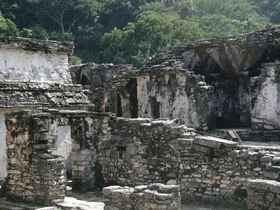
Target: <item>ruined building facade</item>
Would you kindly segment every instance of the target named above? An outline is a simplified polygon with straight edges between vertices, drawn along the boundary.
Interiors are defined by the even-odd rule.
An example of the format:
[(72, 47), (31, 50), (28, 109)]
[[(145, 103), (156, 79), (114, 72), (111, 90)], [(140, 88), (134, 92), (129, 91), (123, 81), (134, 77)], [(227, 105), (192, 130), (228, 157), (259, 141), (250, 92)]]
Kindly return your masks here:
[[(109, 187), (104, 189), (104, 195), (108, 197), (106, 209), (119, 209), (126, 203), (127, 209), (140, 209), (130, 199), (146, 203), (142, 206), (156, 206), (163, 209), (161, 201), (165, 196), (169, 209), (180, 209), (180, 199), (184, 202), (196, 200), (215, 201), (219, 200), (242, 203), (248, 202), (249, 210), (279, 210), (280, 202), (279, 190), (280, 174), (280, 162), (279, 73), (279, 50), (280, 28), (272, 28), (233, 38), (200, 41), (159, 54), (147, 62), (146, 66), (140, 70), (130, 65), (96, 64), (85, 64), (69, 67), (68, 58), (72, 51), (72, 44), (16, 38), (0, 39), (0, 182), (2, 194), (12, 200), (53, 204), (54, 200), (63, 200), (66, 195), (67, 180), (72, 180), (73, 191), (84, 191), (101, 190), (104, 186), (118, 185), (131, 187)], [(155, 201), (147, 195), (159, 196)], [(259, 144), (273, 141), (268, 145)], [(252, 197), (259, 196), (258, 202)], [(136, 187), (144, 184), (148, 186)]]
[[(75, 76), (74, 82), (83, 84), (91, 90), (90, 96), (95, 95), (97, 89), (103, 90), (99, 93), (105, 97), (104, 101), (98, 102), (106, 106), (103, 110), (115, 112), (118, 116), (129, 117), (145, 117), (174, 119), (178, 118), (183, 120), (187, 126), (197, 128), (201, 130), (217, 128), (244, 128), (278, 130), (280, 126), (278, 114), (279, 90), (278, 86), (279, 68), (279, 46), (278, 42), (280, 35), (279, 28), (272, 28), (238, 37), (213, 40), (198, 41), (183, 47), (179, 47), (159, 54), (149, 61), (144, 69), (137, 71), (130, 66), (122, 65), (96, 65), (90, 64), (72, 67), (71, 71)], [(113, 84), (106, 88), (104, 84)]]

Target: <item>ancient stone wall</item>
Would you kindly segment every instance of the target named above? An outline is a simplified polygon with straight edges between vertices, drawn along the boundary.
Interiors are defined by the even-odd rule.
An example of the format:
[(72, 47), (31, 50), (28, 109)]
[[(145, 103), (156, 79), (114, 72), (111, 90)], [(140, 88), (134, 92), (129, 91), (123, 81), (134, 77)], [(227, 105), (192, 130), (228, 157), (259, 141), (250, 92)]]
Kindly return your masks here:
[(261, 75), (257, 79), (256, 77), (252, 86), (256, 88), (255, 89), (253, 100), (255, 101), (254, 105), (252, 109), (252, 127), (255, 129), (279, 129), (280, 127), (279, 113), (280, 113), (279, 107), (280, 99), (280, 65), (278, 61), (273, 63), (267, 63), (263, 66)]
[(57, 156), (53, 153), (55, 136), (51, 129), (52, 123), (51, 117), (47, 114), (33, 115), (28, 112), (20, 112), (7, 115), (6, 121), (7, 127), (8, 166), (8, 174), (6, 188), (6, 195), (11, 199), (18, 201), (26, 201), (38, 203), (43, 203), (47, 204), (56, 199), (63, 199), (65, 195), (65, 189), (64, 162), (63, 158)]
[(249, 180), (248, 189), (248, 202), (247, 200), (248, 208), (250, 210), (261, 210), (265, 209), (270, 210), (279, 210), (280, 208), (280, 182), (277, 182), (269, 180), (258, 179), (256, 180)]
[(203, 130), (208, 129), (209, 109), (207, 105), (210, 91), (210, 87), (205, 84), (202, 77), (201, 78), (190, 73), (174, 69), (164, 66), (159, 66), (156, 68), (150, 69), (145, 72), (140, 74), (137, 78), (138, 116), (141, 117), (163, 118), (172, 119), (180, 119), (184, 122), (186, 126), (192, 127)]
[(201, 129), (208, 129), (209, 109), (207, 105), (210, 88), (204, 81), (203, 77), (195, 75), (190, 72), (186, 73), (181, 66), (160, 65), (138, 71), (135, 71), (130, 65), (105, 65), (87, 64), (80, 66), (74, 66), (71, 68), (72, 76), (76, 82), (81, 84), (90, 89), (88, 95), (90, 99), (95, 105), (95, 112), (109, 111), (114, 113), (119, 117), (130, 117), (134, 118), (139, 117), (157, 118), (180, 119), (185, 122), (186, 125)]
[(182, 63), (183, 69), (187, 72), (191, 72), (197, 75), (203, 75), (207, 84), (213, 87), (208, 103), (210, 115), (209, 128), (238, 128), (243, 127), (255, 129), (279, 129), (278, 108), (279, 97), (278, 90), (279, 82), (278, 80), (279, 56), (278, 52), (280, 48), (279, 42), (280, 34), (279, 27), (266, 29), (243, 35), (239, 37), (230, 37), (196, 41), (185, 46), (175, 48), (158, 54), (147, 63), (147, 67), (152, 68), (156, 68), (167, 63), (176, 66), (176, 63)]
[[(102, 64), (98, 64), (91, 63), (82, 65), (74, 66), (70, 68), (72, 76), (74, 83), (81, 84), (87, 89), (89, 89), (88, 96), (91, 101), (95, 106), (95, 112), (102, 112), (109, 111), (115, 113), (119, 116), (130, 117), (137, 117), (137, 112), (133, 115), (130, 109), (134, 109), (133, 104), (130, 105), (130, 92), (135, 91), (136, 95), (136, 90), (131, 89), (129, 85), (129, 81), (133, 78), (134, 72), (137, 70), (131, 65), (124, 65)], [(137, 101), (136, 103), (136, 109), (137, 107)]]
[(105, 185), (125, 185), (132, 186), (155, 182), (180, 184), (181, 193), (183, 202), (194, 200), (200, 200), (211, 201), (224, 200), (236, 202), (242, 201), (245, 202), (247, 197), (247, 180), (259, 178), (261, 179), (280, 180), (279, 162), (280, 152), (280, 147), (244, 146), (236, 142), (209, 136), (201, 136), (195, 131), (179, 125), (171, 121), (152, 121), (148, 119), (137, 119), (113, 118), (110, 124), (111, 130), (111, 137), (104, 141), (100, 141), (97, 154), (98, 160), (102, 168), (102, 174)]
[(71, 155), (71, 167), (72, 165), (71, 177), (73, 184), (73, 190), (84, 191), (92, 190), (97, 189), (102, 189), (104, 183), (102, 173), (101, 171), (103, 166), (99, 162), (98, 157), (99, 149), (99, 145), (102, 141), (106, 141), (111, 137), (110, 134), (109, 121), (112, 115), (104, 113), (97, 113), (89, 115), (89, 114), (77, 116), (73, 118), (70, 123), (71, 127), (71, 131), (73, 140), (73, 147)]
[(72, 47), (71, 43), (62, 43), (47, 41), (37, 41), (29, 39), (13, 38), (0, 38), (0, 56), (1, 60), (0, 65), (0, 80), (32, 81), (43, 82), (71, 83), (71, 78), (68, 65), (68, 55), (72, 52)]
[(0, 108), (5, 108), (5, 111), (11, 111), (21, 109), (28, 109), (32, 110), (40, 108), (47, 108), (82, 109), (86, 109), (90, 107), (88, 99), (80, 85), (67, 84), (51, 83), (29, 82), (0, 81)]
[(33, 112), (17, 112), (6, 115), (7, 133), (8, 161), (7, 195), (12, 199), (42, 203), (48, 203), (54, 200), (65, 198), (66, 178), (72, 179), (74, 190), (85, 191), (103, 187), (101, 169), (97, 158), (99, 141), (105, 141), (110, 133), (109, 124), (110, 114), (103, 113), (92, 113), (85, 111), (61, 111), (53, 109), (42, 112), (35, 111)]
[(180, 197), (179, 186), (175, 185), (152, 184), (145, 186), (146, 185), (139, 186), (133, 187), (135, 188), (129, 187), (123, 187), (117, 186), (107, 187), (103, 189), (103, 193), (105, 197), (106, 201), (105, 202), (105, 206), (104, 210), (148, 210), (146, 209), (153, 210), (181, 210), (181, 202)]
[(149, 119), (135, 119), (117, 118), (110, 121), (111, 133), (111, 138), (99, 142), (98, 149), (98, 160), (102, 168), (102, 175), (104, 180), (105, 186), (117, 184), (133, 186), (148, 183), (165, 183), (170, 180), (178, 180), (180, 176), (180, 160), (179, 155), (170, 143), (174, 139), (181, 137), (185, 132), (186, 127), (178, 124), (174, 121), (153, 121)]
[(238, 201), (246, 200), (246, 187), (247, 179), (252, 178), (261, 178), (278, 179), (280, 171), (275, 170), (272, 163), (274, 158), (278, 158), (280, 154), (280, 150), (276, 151), (271, 151), (268, 149), (255, 147), (251, 148), (247, 148), (239, 146), (234, 148), (231, 143), (227, 143), (215, 144), (219, 141), (205, 136), (202, 142), (198, 136), (189, 148), (178, 147), (181, 151), (181, 158), (183, 169), (181, 183), (182, 201), (193, 200), (198, 200), (215, 201), (219, 200)]
[[(7, 165), (6, 138), (5, 113), (10, 113), (15, 111), (24, 110), (31, 110), (51, 108), (68, 109), (77, 109), (86, 110), (90, 108), (89, 103), (87, 96), (83, 92), (81, 86), (68, 84), (49, 83), (13, 82), (2, 81), (0, 84), (0, 113), (1, 111), (0, 126), (1, 131), (0, 140), (1, 149), (0, 156), (0, 180), (3, 181), (7, 174)], [(64, 153), (67, 151), (60, 151), (60, 153)], [(68, 142), (63, 140), (64, 144)], [(59, 147), (62, 148), (63, 144)]]

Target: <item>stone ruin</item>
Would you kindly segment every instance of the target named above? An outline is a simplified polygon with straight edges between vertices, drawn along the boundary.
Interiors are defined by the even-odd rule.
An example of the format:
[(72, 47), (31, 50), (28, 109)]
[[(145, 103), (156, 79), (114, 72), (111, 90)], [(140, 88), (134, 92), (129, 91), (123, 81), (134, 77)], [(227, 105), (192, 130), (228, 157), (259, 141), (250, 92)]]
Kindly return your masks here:
[(105, 210), (120, 210), (125, 209), (132, 210), (136, 209), (143, 210), (177, 210), (181, 208), (180, 194), (178, 185), (151, 184), (147, 186), (143, 185), (132, 188), (133, 187), (126, 187), (114, 186), (106, 187), (102, 190), (107, 199), (108, 198), (105, 202)]
[(72, 44), (19, 38), (0, 38), (0, 209), (14, 209), (4, 204), (9, 201), (29, 203), (46, 206), (50, 209), (103, 209), (104, 204), (89, 202), (67, 197), (72, 192), (85, 193), (89, 191), (103, 191), (105, 210), (117, 209), (121, 210), (138, 209), (168, 210), (183, 209), (180, 203), (201, 202), (223, 202), (247, 205), (249, 210), (280, 210), (279, 188), (280, 178), (280, 133), (279, 100), (280, 28), (276, 27), (236, 37), (198, 41), (160, 53), (148, 61), (143, 69), (137, 69), (131, 65), (97, 64), (90, 63), (69, 67), (68, 57), (72, 52)]

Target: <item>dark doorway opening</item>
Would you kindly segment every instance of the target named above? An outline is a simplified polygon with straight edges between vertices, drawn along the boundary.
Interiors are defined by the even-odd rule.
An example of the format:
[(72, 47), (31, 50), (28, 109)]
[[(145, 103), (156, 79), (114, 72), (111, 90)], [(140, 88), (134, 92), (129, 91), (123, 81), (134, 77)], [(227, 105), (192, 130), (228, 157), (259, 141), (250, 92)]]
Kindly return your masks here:
[(248, 98), (249, 94), (249, 81), (245, 78), (240, 77), (235, 80), (223, 78), (225, 79), (221, 80), (217, 83), (213, 84), (214, 88), (213, 94), (211, 99), (212, 109), (211, 111), (213, 119), (213, 125), (208, 127), (223, 129), (232, 128), (246, 128), (251, 126), (251, 110), (250, 98)]
[(84, 74), (81, 79), (81, 84), (84, 85), (89, 85), (90, 83), (88, 79)]
[(157, 101), (156, 97), (151, 97), (150, 100), (151, 109), (151, 113), (153, 118), (156, 119), (160, 118), (160, 103)]
[(137, 118), (138, 116), (138, 106), (137, 89), (137, 79), (131, 79), (128, 83), (126, 88), (127, 88), (129, 95), (129, 106), (131, 118)]
[(116, 105), (117, 110), (116, 111), (117, 117), (121, 117), (123, 113), (122, 110), (122, 102), (121, 97), (118, 93), (117, 95), (117, 107)]
[(223, 129), (224, 128), (235, 128), (246, 127), (244, 124), (243, 126), (240, 120), (240, 115), (236, 113), (234, 113), (232, 114), (227, 117), (216, 117), (216, 127), (219, 128)]

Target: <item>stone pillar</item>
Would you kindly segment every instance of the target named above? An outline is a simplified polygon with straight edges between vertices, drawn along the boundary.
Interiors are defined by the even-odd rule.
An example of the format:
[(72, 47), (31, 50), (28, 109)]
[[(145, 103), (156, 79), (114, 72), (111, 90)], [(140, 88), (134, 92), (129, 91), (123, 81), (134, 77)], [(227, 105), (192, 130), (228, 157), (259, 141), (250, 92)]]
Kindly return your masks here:
[(56, 134), (54, 133), (57, 129), (52, 129), (53, 123), (52, 125), (53, 120), (49, 114), (39, 114), (33, 115), (29, 112), (19, 112), (6, 115), (7, 135), (6, 139), (8, 148), (8, 167), (7, 190), (7, 194), (8, 198), (18, 201), (33, 202), (33, 203), (50, 204), (54, 200), (64, 199), (65, 195), (65, 170), (64, 161), (61, 157), (54, 155), (54, 145)]
[(7, 131), (6, 136), (8, 163), (7, 173), (8, 172), (6, 187), (6, 194), (8, 198), (15, 200), (32, 201), (34, 198), (34, 189), (32, 185), (32, 154), (31, 121), (31, 117), (28, 113), (23, 112), (19, 113), (15, 113), (6, 115), (6, 123)]
[(63, 157), (56, 155), (56, 149), (55, 144), (57, 135), (56, 131), (58, 130), (53, 126), (57, 126), (50, 114), (37, 114), (32, 116), (32, 146), (33, 150), (32, 155), (32, 171), (34, 191), (34, 197), (38, 202), (43, 203), (49, 204), (54, 200), (63, 200), (65, 196), (66, 183), (65, 170), (65, 161)]

